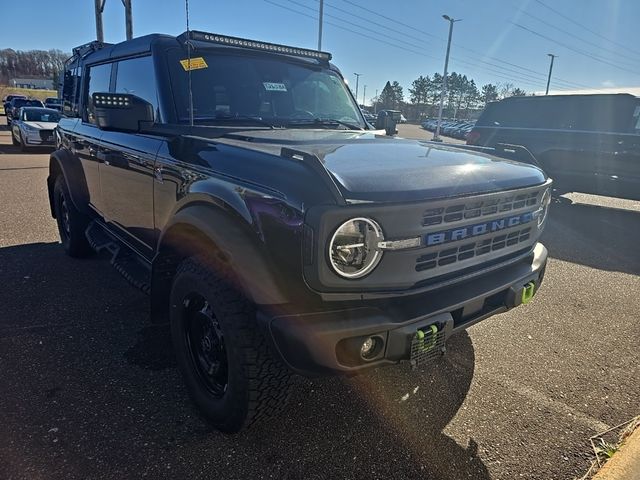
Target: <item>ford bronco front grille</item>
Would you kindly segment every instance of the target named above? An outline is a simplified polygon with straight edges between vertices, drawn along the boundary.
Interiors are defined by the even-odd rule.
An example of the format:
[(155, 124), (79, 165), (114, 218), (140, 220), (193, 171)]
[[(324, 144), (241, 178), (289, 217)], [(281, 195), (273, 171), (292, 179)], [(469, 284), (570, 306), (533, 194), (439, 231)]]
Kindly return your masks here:
[(444, 266), (452, 264), (458, 261), (465, 260), (516, 245), (530, 239), (531, 227), (526, 228), (507, 233), (497, 234), (490, 238), (483, 239), (476, 242), (471, 242), (455, 247), (442, 248), (441, 250), (422, 255), (417, 258), (415, 267), (416, 271), (423, 271), (432, 269), (438, 266)]
[(536, 191), (525, 194), (511, 194), (500, 197), (492, 197), (479, 201), (473, 201), (466, 203), (462, 203), (446, 207), (434, 208), (424, 211), (423, 216), (423, 226), (429, 226), (460, 221), (467, 219), (472, 219), (504, 212), (509, 212), (533, 206), (538, 202), (538, 194), (541, 193)]

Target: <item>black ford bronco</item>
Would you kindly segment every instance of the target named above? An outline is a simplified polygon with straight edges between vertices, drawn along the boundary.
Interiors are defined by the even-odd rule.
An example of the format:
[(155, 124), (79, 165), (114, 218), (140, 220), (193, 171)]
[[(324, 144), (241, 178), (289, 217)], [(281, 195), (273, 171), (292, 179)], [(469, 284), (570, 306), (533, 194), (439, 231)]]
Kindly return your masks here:
[(546, 221), (552, 183), (539, 168), (492, 155), (495, 150), (401, 139), (384, 133), (396, 132), (391, 115), (386, 117), (384, 131), (367, 124), (344, 80), (328, 53), (193, 31), (177, 37), (153, 34), (114, 45), (91, 43), (77, 48), (66, 66), (63, 89), (64, 115), (56, 132), (57, 150), (51, 155), (48, 188), (51, 206), (66, 253), (76, 258), (100, 251), (110, 256), (113, 267), (149, 296), (152, 321), (169, 323), (177, 361), (190, 395), (208, 419), (219, 429), (230, 433), (278, 411), (284, 405), (292, 375), (353, 374), (365, 369), (407, 361), (415, 366), (443, 353), (446, 339), (456, 331), (531, 300), (543, 280), (548, 251), (538, 241)]

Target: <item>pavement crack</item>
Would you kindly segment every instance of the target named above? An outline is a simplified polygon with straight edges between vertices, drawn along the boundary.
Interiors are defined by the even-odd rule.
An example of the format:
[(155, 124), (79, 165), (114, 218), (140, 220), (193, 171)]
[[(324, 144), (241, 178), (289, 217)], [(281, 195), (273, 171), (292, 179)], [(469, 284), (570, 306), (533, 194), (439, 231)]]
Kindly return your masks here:
[(557, 413), (565, 415), (574, 419), (580, 423), (598, 432), (608, 430), (611, 426), (589, 415), (570, 406), (565, 403), (552, 398), (528, 386), (518, 384), (511, 380), (503, 378), (494, 378), (493, 381), (501, 386), (509, 389), (515, 393), (543, 406)]

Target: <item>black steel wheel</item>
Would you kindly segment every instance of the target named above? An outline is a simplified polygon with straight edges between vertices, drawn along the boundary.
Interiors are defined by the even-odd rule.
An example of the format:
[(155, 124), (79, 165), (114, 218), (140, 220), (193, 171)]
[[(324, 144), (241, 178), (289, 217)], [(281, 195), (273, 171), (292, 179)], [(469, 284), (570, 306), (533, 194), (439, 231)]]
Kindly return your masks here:
[(257, 327), (255, 306), (232, 287), (233, 283), (216, 264), (214, 260), (206, 257), (191, 257), (180, 263), (174, 278), (170, 298), (170, 319), (172, 338), (177, 362), (190, 396), (201, 412), (214, 427), (226, 433), (233, 433), (264, 419), (273, 417), (283, 409), (286, 404), (291, 384), (291, 373), (279, 359), (272, 355), (266, 339)]
[(54, 210), (61, 242), (67, 254), (72, 257), (84, 257), (91, 254), (92, 250), (84, 234), (89, 222), (89, 218), (78, 211), (71, 200), (63, 175), (59, 175), (56, 179), (54, 187)]
[(193, 363), (192, 367), (197, 373), (204, 387), (208, 389), (212, 396), (216, 398), (222, 398), (227, 389), (228, 381), (228, 362), (224, 342), (224, 337), (218, 321), (211, 306), (203, 296), (194, 293), (183, 301), (185, 327), (184, 334), (185, 346), (188, 350)]

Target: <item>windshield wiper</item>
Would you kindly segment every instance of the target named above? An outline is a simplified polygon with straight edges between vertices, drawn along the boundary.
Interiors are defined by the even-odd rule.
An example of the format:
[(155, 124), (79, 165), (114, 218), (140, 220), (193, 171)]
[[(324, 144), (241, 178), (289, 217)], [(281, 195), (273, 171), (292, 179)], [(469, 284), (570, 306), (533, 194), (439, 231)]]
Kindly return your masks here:
[(301, 120), (295, 120), (287, 122), (287, 125), (297, 125), (295, 124), (304, 125), (330, 125), (335, 124), (340, 125), (346, 127), (350, 130), (363, 130), (363, 128), (357, 125), (356, 125), (336, 119), (326, 118), (313, 118), (315, 119)]
[(216, 114), (218, 115), (207, 117), (198, 117), (194, 118), (194, 123), (211, 123), (216, 122), (225, 123), (227, 122), (232, 123), (236, 123), (239, 121), (250, 121), (254, 124), (256, 124), (268, 127), (271, 129), (275, 129), (277, 126), (272, 124), (268, 121), (264, 120), (260, 117), (247, 115), (227, 114)]

